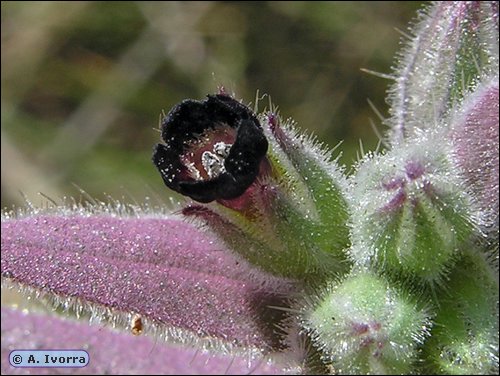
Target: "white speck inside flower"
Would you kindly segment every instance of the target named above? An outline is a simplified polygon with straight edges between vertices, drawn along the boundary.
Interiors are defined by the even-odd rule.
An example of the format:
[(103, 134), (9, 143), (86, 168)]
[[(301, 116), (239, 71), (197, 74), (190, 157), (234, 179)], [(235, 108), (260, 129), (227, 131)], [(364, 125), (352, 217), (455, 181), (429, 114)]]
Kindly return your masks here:
[(209, 151), (205, 151), (202, 155), (202, 163), (203, 167), (208, 175), (209, 178), (211, 179), (216, 177), (225, 171), (224, 163), (224, 159), (220, 156)]
[(213, 147), (213, 152), (207, 151), (203, 152), (202, 157), (202, 164), (207, 174), (210, 179), (214, 178), (225, 172), (224, 161), (229, 154), (232, 145), (221, 142), (216, 142)]
[(206, 134), (198, 135), (189, 145), (188, 149), (181, 159), (189, 174), (195, 180), (200, 181), (215, 178), (226, 171), (224, 164), (225, 160), (228, 156), (236, 137), (236, 130), (223, 124), (221, 124), (213, 130)]
[(228, 144), (224, 142), (219, 142), (215, 143), (213, 150), (215, 154), (223, 158), (226, 158), (229, 154), (232, 144)]

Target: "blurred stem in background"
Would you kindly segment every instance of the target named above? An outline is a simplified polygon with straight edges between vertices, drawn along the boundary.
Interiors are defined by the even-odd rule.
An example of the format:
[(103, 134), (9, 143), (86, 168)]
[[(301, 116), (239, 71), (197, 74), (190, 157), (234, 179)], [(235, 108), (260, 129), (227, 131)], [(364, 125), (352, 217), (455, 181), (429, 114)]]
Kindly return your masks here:
[[(159, 114), (184, 98), (199, 99), (223, 86), (246, 103), (255, 102), (256, 92), (270, 95), (285, 118), (294, 118), (300, 126), (332, 146), (344, 139), (342, 162), (348, 166), (358, 157), (360, 139), (365, 150), (374, 149), (379, 141), (370, 124), (371, 118), (382, 127), (368, 100), (386, 116), (385, 93), (388, 81), (360, 72), (361, 68), (383, 72), (390, 66), (400, 38), (397, 28), (404, 29), (422, 2), (300, 2), (2, 2), (2, 208), (25, 204), (25, 197), (37, 205), (47, 200), (38, 191), (58, 202), (64, 196), (79, 197), (78, 186), (97, 199), (106, 200), (108, 195), (119, 200), (144, 202), (147, 196), (164, 203), (170, 194), (165, 190), (150, 160), (153, 145), (159, 141), (158, 124)], [(259, 101), (260, 110), (269, 103), (268, 97)]]

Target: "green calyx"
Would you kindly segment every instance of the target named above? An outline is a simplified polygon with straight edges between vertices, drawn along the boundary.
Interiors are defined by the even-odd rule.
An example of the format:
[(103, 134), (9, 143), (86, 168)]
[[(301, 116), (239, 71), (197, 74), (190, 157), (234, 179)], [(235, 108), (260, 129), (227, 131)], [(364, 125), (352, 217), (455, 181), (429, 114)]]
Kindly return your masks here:
[(417, 355), (417, 348), (427, 334), (429, 325), (424, 311), (418, 308), (407, 293), (389, 287), (383, 279), (365, 271), (348, 276), (342, 283), (331, 285), (314, 306), (306, 310), (304, 325), (310, 332), (317, 346), (325, 352), (340, 374), (400, 374), (409, 372)]

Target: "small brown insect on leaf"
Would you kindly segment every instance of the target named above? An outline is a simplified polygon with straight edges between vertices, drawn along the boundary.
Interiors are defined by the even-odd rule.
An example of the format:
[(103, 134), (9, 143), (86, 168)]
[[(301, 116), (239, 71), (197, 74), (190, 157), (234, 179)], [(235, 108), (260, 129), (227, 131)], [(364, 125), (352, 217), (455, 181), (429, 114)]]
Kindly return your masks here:
[(133, 335), (139, 335), (142, 333), (143, 329), (143, 325), (142, 318), (140, 315), (136, 314), (132, 317), (131, 322), (131, 331)]

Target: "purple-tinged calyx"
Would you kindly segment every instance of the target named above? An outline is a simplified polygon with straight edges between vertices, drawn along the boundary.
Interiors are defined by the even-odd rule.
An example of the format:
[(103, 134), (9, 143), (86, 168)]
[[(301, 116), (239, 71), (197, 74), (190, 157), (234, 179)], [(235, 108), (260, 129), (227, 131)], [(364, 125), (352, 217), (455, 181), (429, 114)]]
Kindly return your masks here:
[(470, 235), (475, 223), (470, 197), (465, 191), (461, 177), (450, 158), (450, 146), (442, 140), (442, 136), (430, 132), (421, 134), (421, 137), (383, 155), (365, 157), (359, 166), (357, 176), (353, 178), (352, 203), (353, 214), (352, 231), (356, 241), (351, 250), (352, 257), (356, 263), (363, 265), (371, 265), (381, 269), (421, 278), (424, 282), (435, 283), (441, 280), (455, 260), (458, 253), (458, 248)]
[(412, 300), (406, 292), (390, 288), (384, 280), (369, 273), (353, 273), (340, 282), (327, 286), (324, 293), (311, 304), (304, 308), (304, 327), (309, 331), (314, 342), (325, 353), (325, 357), (332, 360), (338, 374), (407, 374), (418, 354), (418, 347), (428, 335), (427, 327), (429, 324), (425, 314)]
[[(409, 161), (405, 166), (403, 174), (382, 181), (382, 187), (389, 192), (394, 191), (394, 195), (388, 202), (388, 203), (381, 208), (382, 213), (400, 209), (406, 202), (408, 198), (411, 198), (414, 205), (417, 203), (418, 199), (416, 195), (412, 194), (412, 186), (415, 185), (418, 187), (417, 189), (430, 185), (429, 181), (424, 178), (423, 176), (425, 172), (425, 167), (421, 162), (415, 161)], [(423, 189), (423, 194), (432, 192), (428, 189)]]

